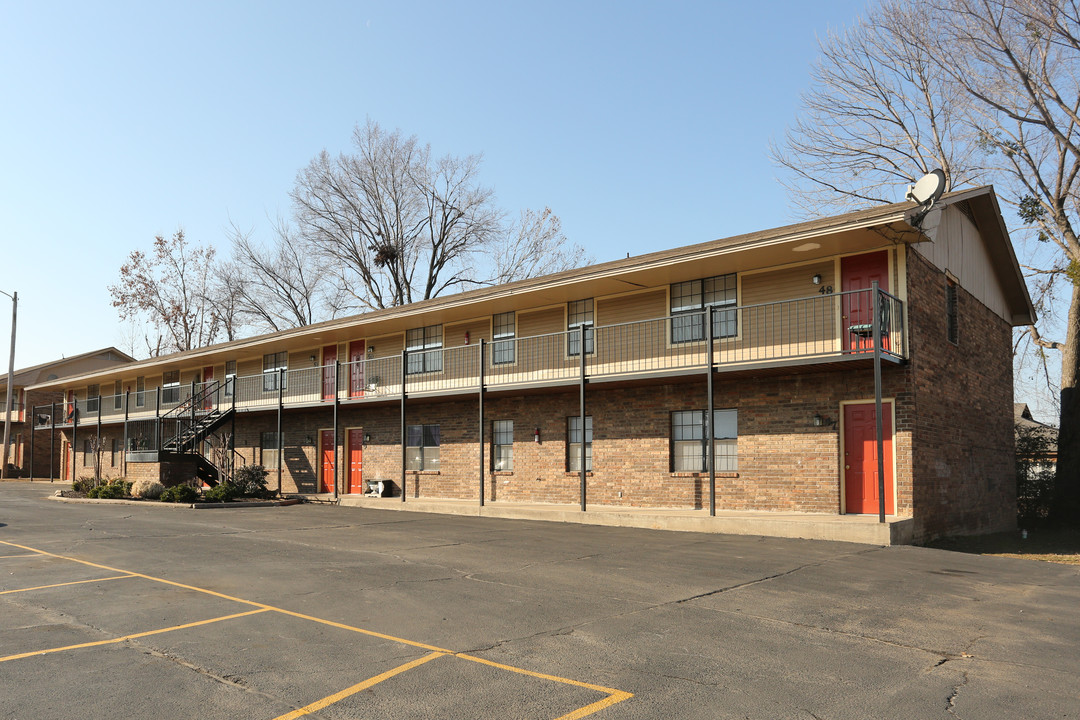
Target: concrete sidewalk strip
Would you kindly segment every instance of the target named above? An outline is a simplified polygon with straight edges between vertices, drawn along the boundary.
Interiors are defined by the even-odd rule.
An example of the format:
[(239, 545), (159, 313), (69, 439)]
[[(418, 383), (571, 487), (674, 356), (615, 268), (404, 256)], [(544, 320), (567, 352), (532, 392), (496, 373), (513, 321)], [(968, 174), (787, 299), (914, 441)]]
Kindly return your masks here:
[(225, 508), (229, 509), (282, 507), (300, 504), (304, 501), (300, 498), (288, 498), (271, 501), (244, 501), (223, 503), (219, 502), (171, 503), (149, 500), (115, 499), (81, 498), (69, 498), (59, 495), (59, 489), (55, 494), (48, 496), (48, 499), (66, 503), (81, 504), (124, 505), (144, 507), (183, 509), (204, 509)]

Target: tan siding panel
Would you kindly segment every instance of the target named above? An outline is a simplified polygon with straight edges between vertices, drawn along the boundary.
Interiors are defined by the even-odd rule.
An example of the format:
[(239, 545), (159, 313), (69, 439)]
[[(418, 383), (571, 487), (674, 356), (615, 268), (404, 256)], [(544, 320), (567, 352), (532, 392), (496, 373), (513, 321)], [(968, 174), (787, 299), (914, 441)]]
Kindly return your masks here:
[(518, 337), (525, 337), (565, 331), (565, 307), (559, 306), (531, 312), (527, 311), (518, 312)]
[(480, 339), (491, 340), (490, 328), (492, 321), (488, 318), (479, 318), (467, 322), (444, 326), (444, 336), (443, 341), (444, 347), (457, 347), (465, 344), (464, 334), (468, 331), (470, 344), (478, 343)]
[(947, 270), (957, 278), (961, 286), (1002, 318), (1008, 318), (1008, 306), (977, 228), (958, 208), (946, 207), (942, 211), (933, 242), (921, 243), (915, 246), (919, 252), (941, 270)]
[(668, 313), (666, 289), (661, 288), (649, 292), (597, 300), (595, 321), (597, 325), (607, 325), (666, 317)]
[[(741, 305), (750, 305), (806, 297), (817, 294), (820, 288), (831, 285), (836, 291), (840, 291), (839, 284), (834, 277), (834, 262), (830, 260), (823, 262), (768, 272), (743, 275), (741, 279)], [(814, 285), (811, 278), (818, 273), (822, 276), (822, 285)]]

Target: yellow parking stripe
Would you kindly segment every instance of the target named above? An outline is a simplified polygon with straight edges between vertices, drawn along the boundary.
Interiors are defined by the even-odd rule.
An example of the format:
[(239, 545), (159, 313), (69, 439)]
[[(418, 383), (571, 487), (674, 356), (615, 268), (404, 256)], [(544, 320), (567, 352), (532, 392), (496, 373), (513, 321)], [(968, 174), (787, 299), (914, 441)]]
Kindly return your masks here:
[[(453, 655), (453, 651), (446, 649), (344, 624), (326, 620), (268, 605), (165, 579), (138, 573), (130, 572), (132, 576), (158, 582), (239, 603), (327, 625), (436, 652)], [(73, 562), (100, 569), (122, 573), (129, 572), (122, 569), (47, 552), (0, 540), (0, 544), (16, 547), (43, 555)]]
[(455, 653), (454, 656), (463, 659), (516, 673), (560, 683), (581, 687), (609, 694), (609, 697), (578, 709), (566, 715), (561, 716), (555, 720), (577, 720), (622, 701), (633, 697), (632, 693), (597, 685), (528, 670), (496, 662), (464, 653)]
[(0, 657), (0, 663), (29, 657), (67, 651), (83, 648), (114, 644), (130, 640), (199, 626), (261, 613), (268, 611), (264, 609), (259, 609), (241, 613), (225, 616), (154, 630), (122, 636), (117, 638), (78, 644), (42, 650), (38, 650), (4, 657)]
[(10, 555), (0, 556), (0, 559), (19, 558), (33, 557), (37, 555), (37, 553), (29, 553), (31, 554)]
[(34, 655), (118, 642), (128, 639), (269, 611), (414, 647), (431, 651), (429, 655), (401, 666), (315, 703), (274, 720), (295, 718), (318, 710), (395, 675), (439, 657), (448, 655), (520, 674), (606, 693), (607, 697), (554, 720), (578, 720), (605, 708), (633, 697), (633, 693), (515, 667), (439, 647), (304, 614), (236, 597), (199, 587), (48, 552), (0, 540), (0, 544), (43, 555), (113, 572), (128, 573), (123, 577), (137, 577), (247, 605), (258, 609), (244, 613), (111, 640), (40, 651), (0, 658), (0, 662)]
[(445, 657), (449, 653), (433, 652), (427, 655), (373, 677), (358, 684), (277, 718), (274, 720), (292, 720), (322, 709), (343, 699), (406, 671), (440, 657)]
[(32, 591), (81, 584), (100, 582), (112, 580), (132, 578), (137, 576), (130, 574), (126, 574), (117, 576), (93, 579), (77, 581), (28, 588), (0, 591), (0, 595)]

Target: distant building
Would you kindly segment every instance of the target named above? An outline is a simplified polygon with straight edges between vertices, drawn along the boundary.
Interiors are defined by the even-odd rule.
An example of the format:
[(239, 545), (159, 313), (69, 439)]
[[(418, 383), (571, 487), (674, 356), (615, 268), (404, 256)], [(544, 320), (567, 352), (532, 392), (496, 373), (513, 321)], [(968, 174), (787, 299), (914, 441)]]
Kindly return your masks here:
[[(14, 400), (8, 458), (8, 477), (28, 477), (30, 470), (29, 466), (31, 454), (28, 449), (32, 419), (28, 417), (29, 408), (37, 407), (39, 426), (51, 422), (47, 408), (52, 401), (62, 402), (63, 394), (58, 390), (27, 390), (29, 386), (52, 382), (64, 377), (102, 370), (134, 361), (132, 357), (114, 347), (113, 346), (17, 370), (13, 374)], [(39, 475), (42, 468), (47, 478), (50, 458), (49, 437), (41, 433), (33, 454), (38, 465), (35, 470)], [(0, 376), (0, 423), (4, 422), (4, 410), (7, 406), (7, 374), (3, 372)], [(54, 467), (59, 468), (60, 450), (59, 444), (53, 444), (52, 453)], [(0, 440), (3, 432), (0, 428)]]
[[(1023, 403), (1014, 403), (1014, 425), (1016, 429), (1018, 444), (1018, 459), (1024, 459), (1056, 465), (1058, 431), (1057, 427), (1036, 421), (1033, 417), (1027, 404)], [(1046, 441), (1041, 446), (1038, 451), (1022, 454), (1020, 438), (1024, 434), (1034, 435)]]

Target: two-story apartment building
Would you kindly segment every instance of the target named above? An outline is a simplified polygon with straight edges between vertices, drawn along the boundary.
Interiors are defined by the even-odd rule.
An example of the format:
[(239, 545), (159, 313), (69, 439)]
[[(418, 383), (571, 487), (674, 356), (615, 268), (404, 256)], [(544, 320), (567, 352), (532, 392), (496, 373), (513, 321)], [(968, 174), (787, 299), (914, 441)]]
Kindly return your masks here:
[[(32, 432), (30, 413), (28, 409), (37, 406), (43, 408), (50, 402), (63, 398), (58, 390), (27, 391), (27, 387), (44, 382), (50, 382), (65, 376), (79, 375), (133, 361), (132, 357), (114, 347), (108, 347), (13, 371), (13, 397), (8, 459), (8, 477), (29, 477), (31, 457), (36, 457), (39, 463), (43, 462), (47, 465), (50, 452), (57, 462), (60, 458), (58, 446), (50, 446), (50, 439), (43, 434), (35, 435), (36, 445), (32, 454), (28, 449)], [(7, 407), (7, 374), (0, 374), (0, 424), (4, 421), (3, 409)]]
[(914, 539), (1003, 529), (1015, 524), (1012, 417), (1011, 328), (1033, 322), (1035, 314), (991, 187), (949, 194), (923, 219), (909, 202), (634, 257), (134, 363), (41, 384), (38, 389), (64, 392), (63, 411), (38, 430), (60, 438), (65, 450), (57, 475), (67, 479), (88, 474), (95, 448), (129, 478), (149, 474), (171, 482), (197, 475), (210, 483), (237, 463), (263, 463), (271, 472), (271, 484), (288, 493), (362, 494), (370, 481), (383, 481), (403, 501), (416, 498), (468, 498), (481, 504), (514, 502), (668, 508), (841, 516), (867, 514), (909, 519)]

